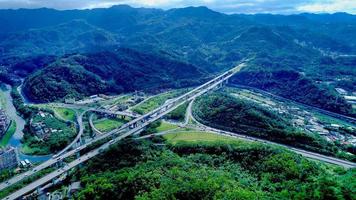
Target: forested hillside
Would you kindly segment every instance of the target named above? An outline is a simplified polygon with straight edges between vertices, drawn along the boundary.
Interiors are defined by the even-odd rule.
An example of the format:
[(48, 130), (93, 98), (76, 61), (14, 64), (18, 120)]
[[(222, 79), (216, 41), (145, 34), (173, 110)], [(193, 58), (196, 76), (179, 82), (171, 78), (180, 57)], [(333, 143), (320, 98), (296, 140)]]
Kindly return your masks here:
[(339, 97), (337, 93), (325, 85), (318, 85), (309, 78), (306, 77), (302, 74), (292, 70), (282, 70), (274, 71), (262, 69), (258, 70), (250, 69), (242, 71), (231, 79), (231, 83), (236, 84), (242, 84), (258, 88), (289, 99), (309, 105), (313, 105), (320, 108), (338, 113), (341, 113), (349, 115), (354, 115), (351, 105), (346, 103), (345, 99)]
[(168, 59), (164, 57), (152, 54), (143, 53), (129, 49), (118, 49), (114, 52), (104, 52), (89, 54), (76, 54), (63, 57), (56, 60), (52, 63), (28, 77), (25, 81), (24, 86), (24, 92), (29, 98), (38, 102), (46, 102), (60, 100), (66, 97), (72, 97), (79, 98), (90, 95), (104, 93), (108, 94), (113, 93), (131, 92), (137, 90), (152, 91), (156, 91), (169, 88), (178, 88), (196, 85), (206, 78), (206, 74), (203, 69), (200, 69), (195, 66), (181, 62)]
[[(121, 5), (106, 9), (78, 10), (59, 11), (51, 9), (17, 10), (0, 10), (0, 24), (3, 28), (0, 32), (0, 63), (4, 68), (0, 73), (1, 80), (14, 83), (28, 74), (20, 72), (33, 72), (16, 63), (38, 56), (52, 56), (61, 57), (73, 53), (82, 54), (112, 51), (120, 47), (128, 47), (140, 52), (147, 52), (167, 58), (194, 65), (212, 75), (232, 67), (244, 58), (253, 58), (250, 70), (239, 78), (238, 83), (257, 87), (278, 94), (283, 94), (295, 100), (335, 112), (351, 115), (350, 106), (345, 104), (338, 94), (331, 91), (337, 86), (347, 89), (352, 92), (354, 83), (344, 72), (346, 65), (324, 62), (328, 60), (340, 60), (340, 57), (351, 57), (352, 67), (355, 63), (353, 59), (356, 51), (356, 27), (356, 16), (343, 13), (319, 15), (311, 14), (288, 15), (290, 16), (265, 14), (247, 15), (229, 15), (216, 12), (204, 7), (192, 7), (168, 10), (137, 8)], [(283, 77), (287, 84), (277, 78), (274, 74), (283, 74), (286, 70), (293, 74), (304, 74), (299, 77)], [(329, 66), (333, 67), (330, 72), (339, 75), (326, 80), (320, 77), (325, 75)], [(86, 59), (86, 65), (97, 65), (96, 60)], [(44, 96), (37, 96), (29, 94), (30, 97), (40, 101)], [(91, 72), (95, 73), (102, 71), (96, 67)], [(116, 88), (109, 91), (119, 91), (123, 89)], [(116, 80), (109, 80), (113, 82), (127, 82)], [(291, 96), (290, 91), (298, 90)], [(162, 82), (163, 85), (171, 85), (166, 82)], [(76, 84), (67, 80), (68, 84)], [(259, 80), (255, 81), (257, 73)], [(186, 72), (181, 70), (174, 73)], [(265, 71), (272, 72), (265, 75)], [(159, 62), (165, 62), (164, 58)]]
[(285, 150), (265, 145), (243, 142), (232, 142), (228, 144), (208, 143), (201, 141), (182, 143), (160, 148), (150, 142), (127, 141), (116, 146), (103, 155), (93, 160), (74, 177), (80, 177), (84, 187), (77, 196), (80, 199), (250, 199), (345, 199), (352, 199), (354, 170), (346, 171), (315, 163)]

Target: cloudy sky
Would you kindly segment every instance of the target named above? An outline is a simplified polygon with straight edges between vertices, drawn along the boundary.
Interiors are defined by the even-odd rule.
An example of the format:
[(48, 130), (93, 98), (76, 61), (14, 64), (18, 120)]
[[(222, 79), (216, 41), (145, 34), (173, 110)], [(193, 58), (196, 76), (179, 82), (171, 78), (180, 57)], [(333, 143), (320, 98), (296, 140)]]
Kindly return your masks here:
[(0, 0), (0, 8), (33, 8), (44, 7), (60, 9), (89, 9), (94, 8), (109, 7), (113, 5), (126, 4), (136, 7), (150, 7), (166, 9), (173, 8), (191, 6), (206, 6), (214, 10), (227, 13), (271, 13), (288, 14), (304, 12), (323, 13), (346, 12), (356, 14), (356, 0)]

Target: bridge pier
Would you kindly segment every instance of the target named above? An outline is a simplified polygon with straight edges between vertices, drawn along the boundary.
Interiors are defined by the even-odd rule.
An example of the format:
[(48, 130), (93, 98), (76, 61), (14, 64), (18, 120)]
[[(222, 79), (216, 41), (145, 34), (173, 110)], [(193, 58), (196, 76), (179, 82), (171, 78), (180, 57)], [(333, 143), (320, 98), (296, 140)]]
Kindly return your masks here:
[(135, 122), (135, 124), (134, 122), (130, 128), (132, 129), (137, 127), (137, 122)]
[(42, 194), (42, 191), (40, 186), (39, 185), (36, 189), (38, 195)]
[(56, 165), (57, 168), (61, 168), (61, 167), (65, 166), (66, 163), (62, 160), (61, 160), (57, 162)]
[(84, 142), (82, 138), (83, 137), (80, 137), (77, 144), (77, 147), (84, 144)]

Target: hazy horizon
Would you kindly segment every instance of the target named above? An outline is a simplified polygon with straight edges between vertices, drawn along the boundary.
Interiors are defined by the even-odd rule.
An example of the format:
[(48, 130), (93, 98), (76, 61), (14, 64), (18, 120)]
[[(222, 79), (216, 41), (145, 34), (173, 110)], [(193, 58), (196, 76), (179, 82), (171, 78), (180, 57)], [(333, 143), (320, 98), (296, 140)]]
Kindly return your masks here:
[(183, 8), (192, 6), (196, 7), (203, 6), (215, 11), (228, 14), (257, 14), (262, 13), (291, 15), (289, 14), (312, 13), (319, 14), (328, 13), (330, 14), (342, 12), (350, 14), (356, 14), (356, 1), (348, 0), (292, 0), (287, 2), (280, 0), (254, 0), (250, 1), (244, 0), (229, 0), (222, 3), (216, 0), (197, 0), (193, 1), (181, 0), (112, 0), (80, 0), (76, 1), (60, 0), (53, 0), (49, 1), (39, 0), (0, 0), (0, 9), (27, 9), (46, 8), (60, 10), (70, 10), (77, 9), (81, 10), (85, 9), (108, 8), (117, 5), (128, 5), (137, 8), (154, 8), (166, 10), (174, 8)]

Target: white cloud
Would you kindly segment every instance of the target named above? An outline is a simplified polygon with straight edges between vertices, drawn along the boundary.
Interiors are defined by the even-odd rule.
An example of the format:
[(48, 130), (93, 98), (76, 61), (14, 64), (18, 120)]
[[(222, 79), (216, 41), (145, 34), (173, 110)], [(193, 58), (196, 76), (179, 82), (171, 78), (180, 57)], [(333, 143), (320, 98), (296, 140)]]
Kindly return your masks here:
[(296, 10), (303, 12), (325, 13), (345, 12), (349, 12), (355, 14), (356, 14), (356, 0), (326, 0), (322, 1), (317, 2), (296, 7)]

